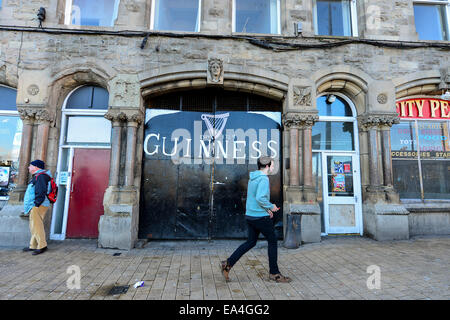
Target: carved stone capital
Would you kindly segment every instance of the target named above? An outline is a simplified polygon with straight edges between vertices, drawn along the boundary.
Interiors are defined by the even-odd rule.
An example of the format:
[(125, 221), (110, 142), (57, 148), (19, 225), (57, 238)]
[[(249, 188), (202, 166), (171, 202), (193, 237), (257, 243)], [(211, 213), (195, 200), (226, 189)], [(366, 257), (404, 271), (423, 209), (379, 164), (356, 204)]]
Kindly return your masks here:
[(289, 128), (300, 128), (298, 129), (309, 127), (313, 127), (314, 123), (318, 121), (319, 117), (317, 114), (303, 113), (288, 113), (286, 114), (285, 114), (282, 121), (284, 126), (288, 127)]
[(378, 127), (385, 126), (392, 127), (393, 124), (398, 124), (400, 120), (398, 115), (396, 114), (365, 114), (358, 117), (358, 123), (361, 129), (366, 130), (367, 130), (374, 127)]
[(37, 110), (35, 115), (35, 119), (41, 122), (51, 122), (53, 119), (52, 115), (46, 110)]
[(106, 119), (110, 121), (114, 124), (118, 125), (122, 123), (127, 121), (127, 115), (123, 112), (109, 110), (104, 116)]
[(26, 121), (33, 122), (35, 119), (36, 111), (35, 109), (27, 108), (19, 108), (18, 106), (18, 112), (20, 117), (22, 121)]

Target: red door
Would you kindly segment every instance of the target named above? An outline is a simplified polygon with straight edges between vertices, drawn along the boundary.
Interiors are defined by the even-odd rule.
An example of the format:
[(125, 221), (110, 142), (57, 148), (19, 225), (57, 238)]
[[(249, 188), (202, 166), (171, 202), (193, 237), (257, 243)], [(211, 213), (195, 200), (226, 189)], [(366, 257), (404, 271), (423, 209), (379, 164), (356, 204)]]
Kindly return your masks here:
[(110, 149), (83, 149), (79, 148), (74, 150), (71, 190), (66, 233), (66, 237), (71, 238), (98, 238), (98, 224), (100, 217), (104, 213), (103, 202), (104, 192), (108, 186), (110, 162)]

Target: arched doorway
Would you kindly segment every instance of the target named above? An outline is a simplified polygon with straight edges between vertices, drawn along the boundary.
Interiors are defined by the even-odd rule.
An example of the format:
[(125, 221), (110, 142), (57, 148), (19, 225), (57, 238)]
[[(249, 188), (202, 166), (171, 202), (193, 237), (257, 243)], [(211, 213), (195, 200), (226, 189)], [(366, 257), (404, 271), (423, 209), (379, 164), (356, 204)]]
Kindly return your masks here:
[(98, 238), (98, 219), (103, 213), (103, 195), (108, 185), (110, 158), (111, 136), (111, 123), (103, 117), (108, 108), (109, 93), (106, 89), (95, 86), (81, 86), (72, 91), (65, 100), (62, 107), (62, 119), (56, 182), (59, 186), (58, 199), (53, 208), (51, 231), (51, 239), (62, 240), (66, 238)]
[[(256, 159), (263, 154), (273, 156), (277, 169), (276, 173), (269, 177), (271, 184), (271, 201), (281, 206), (282, 202), (281, 145), (281, 102), (251, 94), (220, 90), (206, 89), (171, 93), (147, 100), (146, 107), (145, 132), (142, 182), (141, 187), (141, 209), (139, 223), (139, 237), (157, 239), (201, 239), (246, 238), (245, 210), (246, 194), (249, 172), (257, 169)], [(279, 212), (275, 224), (281, 238), (282, 232), (282, 212)]]
[(317, 101), (319, 120), (312, 128), (313, 170), (315, 174), (318, 199), (322, 214), (322, 234), (362, 234), (362, 208), (358, 132), (356, 109), (351, 100), (339, 93), (329, 93), (318, 96)]

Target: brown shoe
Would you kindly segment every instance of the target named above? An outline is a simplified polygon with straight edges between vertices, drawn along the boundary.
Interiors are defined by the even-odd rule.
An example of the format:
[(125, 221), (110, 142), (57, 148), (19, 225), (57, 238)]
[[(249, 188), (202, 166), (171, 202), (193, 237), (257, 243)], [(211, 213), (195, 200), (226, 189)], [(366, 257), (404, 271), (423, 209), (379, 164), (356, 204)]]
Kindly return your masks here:
[(291, 278), (284, 276), (283, 275), (279, 273), (280, 274), (271, 274), (269, 275), (269, 279), (278, 283), (288, 283), (292, 281)]
[(221, 267), (221, 271), (227, 282), (230, 281), (229, 274), (231, 267), (228, 263), (228, 261), (224, 260), (226, 261), (222, 261), (220, 267)]

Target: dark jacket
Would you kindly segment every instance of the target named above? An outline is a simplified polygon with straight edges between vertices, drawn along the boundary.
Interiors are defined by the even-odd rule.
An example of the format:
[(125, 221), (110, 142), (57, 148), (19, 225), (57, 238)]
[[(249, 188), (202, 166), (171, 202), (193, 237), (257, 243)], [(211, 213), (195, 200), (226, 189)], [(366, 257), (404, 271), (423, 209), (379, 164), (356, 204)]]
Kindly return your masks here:
[(50, 186), (49, 182), (51, 179), (51, 175), (50, 171), (38, 170), (32, 177), (29, 183), (25, 194), (24, 201), (24, 210), (25, 214), (29, 213), (33, 207), (33, 206), (38, 207), (42, 205), (46, 206), (50, 206), (50, 202), (47, 198)]

